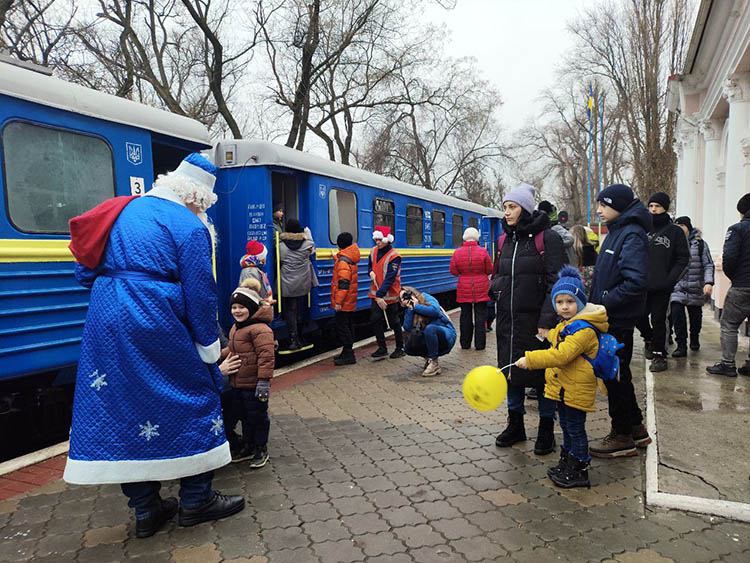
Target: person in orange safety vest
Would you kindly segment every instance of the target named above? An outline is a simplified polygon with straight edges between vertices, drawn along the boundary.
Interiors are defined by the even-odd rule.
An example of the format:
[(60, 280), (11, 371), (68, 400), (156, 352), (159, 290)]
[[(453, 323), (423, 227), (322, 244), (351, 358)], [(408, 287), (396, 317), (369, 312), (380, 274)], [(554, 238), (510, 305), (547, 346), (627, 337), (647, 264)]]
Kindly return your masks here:
[(401, 257), (393, 247), (394, 238), (389, 226), (375, 226), (373, 233), (375, 244), (370, 253), (368, 264), (368, 273), (371, 280), (370, 290), (367, 295), (372, 299), (371, 308), (371, 319), (378, 344), (378, 349), (370, 356), (375, 359), (383, 358), (388, 355), (385, 336), (385, 316), (394, 332), (396, 348), (390, 355), (391, 359), (399, 358), (404, 356), (402, 331), (399, 319), (399, 302)]

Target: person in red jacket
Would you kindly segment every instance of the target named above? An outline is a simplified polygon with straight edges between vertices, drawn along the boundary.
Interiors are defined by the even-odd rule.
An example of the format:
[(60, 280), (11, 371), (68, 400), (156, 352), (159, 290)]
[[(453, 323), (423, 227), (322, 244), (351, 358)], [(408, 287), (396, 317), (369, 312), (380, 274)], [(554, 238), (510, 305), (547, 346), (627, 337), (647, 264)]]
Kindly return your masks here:
[(486, 332), (487, 308), (489, 300), (489, 276), (493, 271), (493, 265), (486, 249), (478, 245), (480, 234), (476, 228), (470, 227), (464, 231), (463, 237), (464, 243), (460, 248), (456, 249), (450, 263), (450, 273), (458, 278), (456, 299), (461, 308), (460, 325), (460, 344), (462, 349), (470, 349), (473, 333), (475, 350), (484, 350), (486, 343)]
[(335, 365), (346, 365), (355, 364), (356, 360), (353, 350), (353, 329), (352, 318), (357, 305), (358, 281), (358, 274), (357, 265), (360, 259), (360, 251), (358, 245), (354, 243), (352, 233), (344, 232), (337, 237), (338, 252), (334, 254), (334, 262), (331, 290), (331, 308), (334, 309), (337, 334), (343, 347), (341, 354), (334, 358)]

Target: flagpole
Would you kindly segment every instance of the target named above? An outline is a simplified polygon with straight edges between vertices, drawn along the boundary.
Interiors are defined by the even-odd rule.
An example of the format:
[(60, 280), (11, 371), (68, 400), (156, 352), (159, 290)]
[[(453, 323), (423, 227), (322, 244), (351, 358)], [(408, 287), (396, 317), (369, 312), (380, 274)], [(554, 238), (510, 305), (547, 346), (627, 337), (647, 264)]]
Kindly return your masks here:
[(591, 120), (592, 100), (592, 88), (590, 83), (589, 96), (587, 102), (588, 124), (589, 133), (588, 154), (587, 194), (588, 200), (587, 220), (587, 224), (590, 228), (591, 222), (591, 160), (592, 138)]
[[(604, 132), (603, 123), (604, 101), (603, 92), (600, 96), (599, 114), (600, 120), (600, 140), (599, 163), (599, 193), (601, 193), (603, 182), (603, 172), (604, 150)], [(601, 236), (601, 218), (597, 213), (598, 221), (598, 235)]]

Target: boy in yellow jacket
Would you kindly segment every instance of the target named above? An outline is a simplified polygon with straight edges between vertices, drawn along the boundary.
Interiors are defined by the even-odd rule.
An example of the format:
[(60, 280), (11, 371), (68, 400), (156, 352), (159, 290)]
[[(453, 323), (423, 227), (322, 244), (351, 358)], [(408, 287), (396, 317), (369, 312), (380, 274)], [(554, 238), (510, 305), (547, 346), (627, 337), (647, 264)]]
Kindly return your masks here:
[[(562, 320), (547, 336), (553, 346), (546, 350), (529, 351), (515, 363), (519, 368), (535, 370), (545, 368), (545, 397), (557, 401), (560, 424), (563, 432), (563, 442), (559, 464), (547, 472), (554, 484), (564, 488), (589, 487), (588, 468), (590, 460), (587, 435), (585, 430), (586, 412), (593, 412), (597, 385), (591, 361), (596, 357), (599, 346), (597, 330), (602, 333), (608, 332), (607, 310), (601, 305), (588, 304), (584, 287), (578, 269), (566, 265), (559, 273), (559, 278), (551, 292), (551, 298), (556, 311)], [(581, 329), (571, 334), (561, 335), (562, 330), (575, 320), (582, 320), (593, 326)]]

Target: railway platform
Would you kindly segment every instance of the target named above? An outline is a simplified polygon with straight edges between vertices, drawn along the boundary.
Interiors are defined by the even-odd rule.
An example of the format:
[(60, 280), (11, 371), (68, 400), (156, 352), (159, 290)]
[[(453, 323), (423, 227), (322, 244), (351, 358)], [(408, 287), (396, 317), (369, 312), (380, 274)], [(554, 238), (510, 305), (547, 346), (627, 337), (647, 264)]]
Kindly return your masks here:
[[(358, 349), (358, 365), (335, 368), (330, 358), (274, 380), (270, 406), (272, 420), (269, 465), (254, 472), (239, 462), (216, 471), (215, 486), (222, 491), (245, 494), (248, 504), (242, 513), (222, 521), (182, 529), (173, 521), (154, 537), (143, 540), (134, 538), (132, 517), (118, 486), (84, 487), (67, 485), (58, 478), (64, 456), (25, 469), (30, 486), (0, 501), (0, 561), (125, 561), (199, 563), (365, 562), (369, 563), (501, 561), (522, 562), (589, 561), (629, 563), (750, 562), (750, 524), (711, 515), (653, 507), (645, 502), (649, 462), (644, 449), (637, 457), (592, 461), (591, 488), (566, 491), (555, 488), (544, 474), (558, 455), (534, 456), (533, 439), (502, 451), (494, 446), (495, 435), (505, 426), (505, 406), (487, 414), (471, 410), (462, 398), (460, 386), (465, 372), (477, 365), (494, 362), (494, 332), (484, 352), (456, 350), (442, 360), (443, 376), (421, 379), (421, 360), (414, 358), (373, 362), (366, 358), (373, 347)], [(690, 413), (709, 412), (709, 425), (734, 425), (733, 449), (746, 449), (749, 377), (725, 382), (708, 380), (699, 372), (717, 354), (718, 332), (708, 319), (701, 354), (660, 374), (652, 386), (661, 452), (661, 490), (743, 502), (748, 480), (747, 451), (737, 453), (736, 463), (723, 466), (716, 460), (733, 458), (724, 441), (708, 439)], [(600, 397), (586, 427), (591, 438), (607, 433), (606, 399)], [(642, 404), (647, 403), (643, 358), (638, 349), (632, 363)], [(536, 435), (537, 406), (528, 401), (527, 433)], [(689, 455), (691, 432), (701, 456)], [(169, 482), (162, 494), (175, 494), (175, 485)]]

